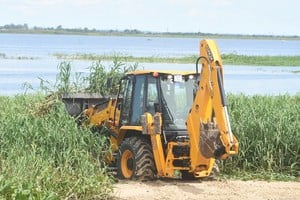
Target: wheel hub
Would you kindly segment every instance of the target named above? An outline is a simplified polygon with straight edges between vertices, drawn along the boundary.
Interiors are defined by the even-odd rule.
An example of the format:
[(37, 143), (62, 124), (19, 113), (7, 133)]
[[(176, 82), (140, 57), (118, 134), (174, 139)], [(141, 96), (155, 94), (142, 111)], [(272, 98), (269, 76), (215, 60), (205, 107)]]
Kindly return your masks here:
[(134, 169), (133, 164), (134, 166), (133, 161), (133, 153), (129, 150), (125, 150), (122, 155), (121, 161), (121, 165), (122, 173), (126, 179), (127, 177), (129, 180), (132, 176), (133, 174), (133, 167)]

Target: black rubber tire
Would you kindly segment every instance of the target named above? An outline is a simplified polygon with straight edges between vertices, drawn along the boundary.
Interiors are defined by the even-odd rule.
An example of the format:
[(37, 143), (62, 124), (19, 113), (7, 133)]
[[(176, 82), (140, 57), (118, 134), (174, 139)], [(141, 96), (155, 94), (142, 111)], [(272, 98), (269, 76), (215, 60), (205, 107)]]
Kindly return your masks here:
[[(123, 139), (125, 140), (120, 144), (119, 152), (117, 158), (117, 177), (120, 179), (127, 179), (143, 181), (152, 180), (155, 178), (156, 174), (156, 169), (153, 157), (152, 149), (151, 146), (148, 141), (142, 138), (138, 137), (131, 137)], [(124, 152), (127, 155), (129, 150), (130, 152), (132, 157), (130, 161), (130, 167), (128, 168), (132, 169), (132, 173), (131, 177), (124, 175), (122, 167), (122, 156), (124, 156)], [(124, 164), (123, 167), (124, 169)]]

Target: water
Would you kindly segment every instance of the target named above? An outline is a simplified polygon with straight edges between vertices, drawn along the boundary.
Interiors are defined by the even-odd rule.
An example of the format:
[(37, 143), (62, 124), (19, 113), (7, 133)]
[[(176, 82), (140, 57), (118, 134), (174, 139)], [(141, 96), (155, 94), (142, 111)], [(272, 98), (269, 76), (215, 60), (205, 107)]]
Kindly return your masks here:
[[(224, 83), (225, 91), (227, 92), (236, 94), (243, 93), (251, 95), (259, 94), (263, 95), (267, 94), (267, 95), (290, 94), (294, 95), (300, 92), (300, 67), (275, 66), (277, 67), (267, 66), (248, 66), (228, 65), (224, 65)], [(180, 70), (195, 70), (195, 65), (191, 64), (158, 64), (149, 63), (143, 64), (145, 67), (145, 69), (159, 69), (172, 70), (176, 69)]]
[[(199, 43), (201, 38), (170, 38), (148, 37), (120, 37), (98, 36), (63, 35), (43, 35), (21, 34), (0, 34), (0, 53), (4, 53), (8, 56), (24, 56), (43, 57), (51, 55), (55, 53), (65, 53), (69, 54), (80, 53), (93, 53), (98, 54), (118, 52), (130, 55), (139, 56), (172, 56), (193, 55), (198, 53), (199, 49)], [(261, 40), (221, 39), (216, 39), (219, 47), (222, 54), (234, 53), (246, 55), (300, 55), (300, 41), (268, 40)]]
[[(9, 59), (0, 59), (0, 95), (12, 95), (24, 92), (21, 86), (25, 83), (31, 84), (36, 89), (39, 87), (40, 79), (48, 80), (54, 83), (57, 72), (57, 65), (62, 61), (55, 58), (52, 54), (57, 53), (73, 54), (80, 53), (109, 54), (115, 52), (136, 56), (182, 56), (186, 55), (197, 54), (199, 50), (199, 43), (200, 39), (194, 38), (165, 38), (143, 37), (110, 37), (62, 35), (40, 35), (18, 34), (0, 34), (0, 53), (5, 54)], [(225, 86), (226, 92), (234, 93), (257, 94), (295, 94), (300, 91), (300, 67), (266, 67), (244, 66), (224, 66)], [(300, 41), (260, 40), (216, 39), (221, 53), (235, 53), (247, 55), (300, 55)], [(140, 66), (146, 69), (153, 69), (194, 70), (194, 64), (189, 64), (141, 63)], [(75, 72), (88, 72), (87, 67), (91, 66), (92, 61), (71, 61)], [(33, 57), (36, 59), (24, 59), (22, 60), (14, 59), (19, 56)]]

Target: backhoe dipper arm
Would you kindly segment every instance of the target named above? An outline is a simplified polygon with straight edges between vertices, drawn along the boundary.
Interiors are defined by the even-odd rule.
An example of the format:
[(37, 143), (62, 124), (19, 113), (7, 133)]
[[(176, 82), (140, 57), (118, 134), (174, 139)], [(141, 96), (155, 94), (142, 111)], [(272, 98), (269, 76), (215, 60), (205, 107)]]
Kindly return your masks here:
[(209, 166), (212, 161), (211, 159), (217, 158), (224, 159), (231, 155), (237, 154), (238, 150), (238, 142), (231, 130), (227, 107), (226, 98), (223, 85), (223, 70), (221, 57), (216, 43), (212, 40), (202, 40), (200, 44), (200, 56), (198, 61), (201, 61), (202, 67), (200, 75), (200, 79), (194, 100), (193, 105), (187, 118), (187, 128), (190, 136), (191, 150), (190, 148), (191, 158), (191, 165), (193, 170), (200, 166), (205, 165)]

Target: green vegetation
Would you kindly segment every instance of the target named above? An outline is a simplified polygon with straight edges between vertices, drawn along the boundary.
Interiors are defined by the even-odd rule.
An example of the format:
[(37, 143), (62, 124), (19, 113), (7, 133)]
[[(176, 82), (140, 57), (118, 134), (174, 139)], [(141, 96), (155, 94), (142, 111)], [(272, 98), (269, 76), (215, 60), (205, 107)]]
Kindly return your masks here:
[(105, 168), (100, 168), (101, 163), (100, 158), (103, 150), (106, 150), (105, 139), (83, 127), (79, 128), (75, 122), (66, 112), (63, 103), (54, 98), (46, 98), (42, 95), (22, 95), (13, 97), (0, 97), (0, 165), (0, 199), (105, 199), (109, 198), (112, 191), (112, 179), (107, 174)]
[[(180, 57), (161, 57), (157, 56), (147, 57), (137, 57), (115, 53), (116, 54), (105, 54), (101, 55), (91, 54), (75, 54), (71, 55), (65, 54), (54, 54), (55, 57), (59, 59), (82, 60), (106, 60), (110, 61), (118, 57), (119, 60), (123, 62), (128, 62), (151, 63), (170, 63), (189, 64), (194, 64), (197, 58), (197, 55), (186, 56)], [(264, 66), (300, 66), (300, 56), (251, 56), (232, 54), (223, 54), (222, 56), (223, 64), (232, 65), (243, 65)]]
[(152, 37), (183, 37), (194, 38), (192, 37), (199, 38), (225, 38), (230, 39), (234, 38), (241, 39), (266, 39), (289, 40), (299, 40), (300, 36), (296, 35), (291, 36), (269, 35), (252, 35), (230, 34), (203, 33), (201, 32), (184, 32), (186, 33), (178, 32), (159, 32), (141, 31), (136, 29), (114, 30), (102, 30), (90, 29), (86, 27), (84, 28), (64, 28), (60, 25), (56, 27), (46, 27), (48, 28), (33, 26), (35, 27), (29, 27), (28, 24), (7, 24), (0, 27), (0, 33), (7, 33), (42, 34), (58, 34), (81, 35), (104, 36), (129, 36)]
[[(87, 128), (78, 126), (73, 118), (68, 115), (64, 105), (58, 98), (61, 93), (68, 92), (76, 92), (81, 91), (107, 93), (105, 77), (109, 77), (113, 78), (111, 91), (114, 92), (119, 77), (127, 71), (136, 69), (136, 65), (126, 65), (116, 60), (109, 66), (111, 70), (104, 70), (107, 68), (99, 61), (94, 63), (90, 68), (90, 74), (86, 76), (72, 72), (72, 68), (69, 62), (63, 62), (58, 65), (57, 81), (53, 84), (41, 78), (40, 91), (34, 95), (20, 95), (13, 97), (0, 97), (0, 175), (0, 199), (107, 199), (111, 198), (113, 178), (108, 175), (101, 158), (109, 149), (106, 143), (107, 141), (105, 137), (92, 132)], [(26, 84), (26, 91), (32, 87)], [(98, 87), (89, 87), (89, 84), (97, 86)]]
[[(105, 77), (112, 78), (112, 89), (116, 85), (120, 76), (128, 70), (136, 69), (138, 65), (128, 66), (116, 59), (111, 65), (109, 69), (98, 61), (92, 65), (88, 76), (73, 74), (71, 64), (65, 61), (58, 66), (59, 72), (55, 83), (52, 87), (49, 82), (41, 80), (41, 89), (45, 94), (39, 93), (32, 95), (20, 95), (13, 97), (0, 97), (0, 199), (106, 199), (111, 197), (113, 180), (107, 173), (99, 158), (103, 157), (103, 152), (109, 151), (105, 138), (84, 127), (78, 127), (73, 118), (68, 115), (62, 102), (54, 94), (70, 91), (86, 91), (101, 92), (105, 94), (110, 93), (105, 86)], [(237, 156), (222, 162), (222, 174), (226, 177), (244, 179), (294, 180), (299, 181), (300, 173), (300, 94), (293, 96), (286, 95), (276, 96), (248, 96), (242, 95), (228, 95), (229, 105), (229, 110), (233, 131), (240, 143), (240, 151)], [(90, 87), (99, 83), (100, 87)]]
[(228, 54), (223, 54), (222, 57), (224, 64), (239, 65), (246, 65), (265, 66), (300, 66), (300, 56), (248, 56), (244, 55)]
[(238, 155), (224, 162), (223, 173), (230, 177), (236, 177), (246, 179), (251, 179), (256, 178), (263, 179), (296, 180), (300, 181), (300, 94), (293, 96), (286, 95), (276, 96), (256, 96), (234, 95), (229, 95), (229, 113), (231, 118), (232, 130), (239, 140), (240, 146), (240, 151)]
[(104, 60), (108, 61), (112, 60), (117, 57), (120, 61), (124, 62), (128, 62), (149, 63), (181, 63), (179, 64), (194, 63), (197, 58), (196, 54), (195, 56), (177, 57), (161, 57), (157, 56), (145, 57), (137, 57), (129, 55), (124, 55), (120, 53), (108, 54), (99, 55), (93, 54), (75, 54), (71, 55), (65, 54), (60, 54), (56, 53), (58, 54), (53, 54), (56, 58), (60, 59), (77, 60)]
[[(138, 69), (138, 65), (139, 64), (135, 63), (131, 65), (126, 64), (120, 61), (118, 57), (114, 57), (112, 63), (109, 67), (109, 71), (104, 65), (102, 65), (101, 61), (98, 61), (92, 64), (90, 68), (90, 74), (84, 79), (88, 81), (88, 87), (86, 87), (85, 91), (96, 93), (100, 93), (102, 96), (106, 96), (112, 94), (117, 94), (119, 87), (118, 88), (119, 81), (125, 73), (136, 70)], [(110, 86), (108, 90), (107, 83), (108, 80), (110, 80)]]
[[(59, 73), (57, 74), (55, 83), (52, 83), (39, 77), (40, 81), (39, 91), (46, 95), (51, 94), (76, 93), (80, 92), (95, 93), (99, 93), (103, 96), (106, 96), (110, 94), (116, 94), (118, 89), (118, 84), (121, 77), (127, 72), (137, 70), (139, 66), (137, 63), (130, 64), (121, 62), (116, 56), (111, 63), (107, 66), (103, 65), (100, 60), (93, 62), (91, 66), (88, 67), (89, 71), (89, 74), (78, 73), (73, 71), (72, 67), (70, 62), (64, 61), (60, 63), (57, 67)], [(33, 88), (30, 84), (24, 83), (25, 94), (28, 90), (32, 90)], [(110, 89), (107, 88), (107, 80), (110, 80)]]

